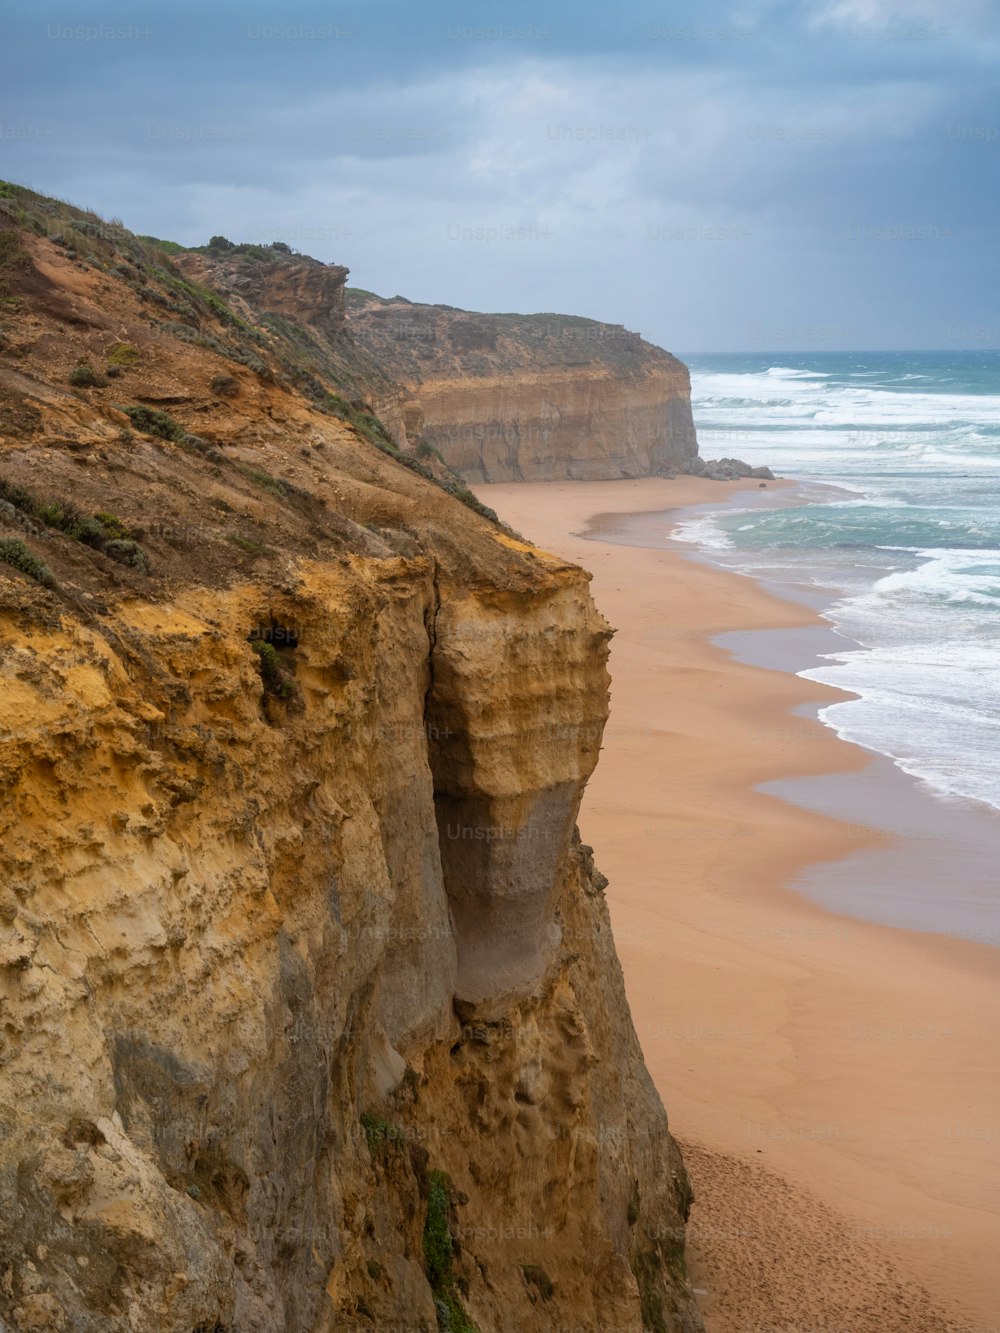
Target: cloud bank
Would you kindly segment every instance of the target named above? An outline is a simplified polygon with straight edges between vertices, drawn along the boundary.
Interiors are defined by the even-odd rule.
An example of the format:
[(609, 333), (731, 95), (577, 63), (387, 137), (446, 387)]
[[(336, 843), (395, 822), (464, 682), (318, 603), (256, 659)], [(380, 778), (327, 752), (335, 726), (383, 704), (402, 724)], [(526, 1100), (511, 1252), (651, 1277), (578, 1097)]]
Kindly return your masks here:
[(828, 3), (712, 3), (684, 13), (641, 1), (622, 14), (589, 3), (575, 6), (377, 3), (276, 10), (257, 4), (203, 8), (181, 0), (166, 13), (112, 7), (96, 20), (68, 12), (47, 17), (22, 0), (13, 5), (0, 117), (0, 174), (122, 218), (131, 228), (194, 244), (219, 231), (235, 239), (276, 240), (352, 268), (352, 281), (380, 292), (489, 310), (560, 310), (624, 323), (673, 350), (940, 347), (956, 325), (996, 325), (999, 117), (994, 83), (998, 42), (986, 7), (958, 0), (944, 13), (936, 0), (832, 0)]

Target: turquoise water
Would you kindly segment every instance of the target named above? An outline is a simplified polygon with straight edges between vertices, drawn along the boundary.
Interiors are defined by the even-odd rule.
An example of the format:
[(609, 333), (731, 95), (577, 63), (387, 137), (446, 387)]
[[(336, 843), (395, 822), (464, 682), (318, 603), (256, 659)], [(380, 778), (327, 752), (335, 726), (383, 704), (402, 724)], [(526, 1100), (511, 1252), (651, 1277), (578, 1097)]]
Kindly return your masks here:
[(772, 467), (777, 475), (837, 486), (840, 492), (812, 490), (809, 502), (778, 508), (734, 508), (689, 519), (679, 534), (722, 563), (768, 579), (811, 585), (830, 594), (825, 615), (844, 638), (844, 646), (801, 674), (855, 692), (860, 697), (823, 708), (820, 717), (840, 734), (880, 752), (943, 796), (973, 799), (1000, 810), (1000, 352), (748, 354), (689, 356), (695, 417), (702, 457), (733, 456)]

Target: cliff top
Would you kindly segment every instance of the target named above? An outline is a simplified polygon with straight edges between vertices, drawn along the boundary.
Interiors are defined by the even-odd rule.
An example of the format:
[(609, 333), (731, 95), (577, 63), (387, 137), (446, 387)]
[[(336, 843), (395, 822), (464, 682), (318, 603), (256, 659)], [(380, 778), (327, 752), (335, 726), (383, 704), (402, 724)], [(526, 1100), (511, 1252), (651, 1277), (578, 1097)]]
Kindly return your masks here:
[[(283, 301), (297, 311), (303, 274), (339, 291), (348, 270), (262, 247), (167, 252), (162, 243), (133, 235), (121, 223), (0, 181), (0, 524), (7, 597), (40, 607), (68, 597), (81, 611), (112, 594), (161, 599), (182, 583), (222, 584), (243, 578), (287, 579), (295, 559), (433, 560), (443, 577), (521, 587), (536, 586), (556, 563), (504, 544), (490, 514), (435, 457), (420, 460), (400, 450), (364, 395), (364, 361), (349, 347), (338, 361), (335, 331), (272, 312)], [(263, 315), (233, 284), (216, 288), (211, 281), (219, 271), (234, 273), (248, 294), (267, 295), (272, 313)]]
[(602, 365), (619, 374), (639, 374), (655, 365), (685, 373), (683, 365), (669, 353), (623, 327), (579, 316), (545, 313), (529, 314), (472, 312), (442, 304), (420, 304), (399, 296), (383, 298), (365, 290), (347, 287), (344, 293), (348, 326), (359, 341), (409, 384), (437, 377), (498, 375), (526, 369), (539, 370)]

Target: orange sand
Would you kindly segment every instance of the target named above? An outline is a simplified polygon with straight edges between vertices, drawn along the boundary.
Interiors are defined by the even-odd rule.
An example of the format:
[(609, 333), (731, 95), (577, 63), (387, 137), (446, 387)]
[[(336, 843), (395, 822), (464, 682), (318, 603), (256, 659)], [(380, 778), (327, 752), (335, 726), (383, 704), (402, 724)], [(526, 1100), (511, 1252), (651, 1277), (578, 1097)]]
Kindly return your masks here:
[(477, 488), (480, 496), (525, 537), (594, 571), (594, 599), (618, 632), (612, 643), (612, 709), (602, 755), (584, 802), (580, 826), (610, 882), (608, 898), (635, 1022), (651, 1072), (688, 1157), (698, 1199), (691, 1218), (691, 1274), (712, 1333), (892, 1333), (928, 1329), (983, 1333), (1000, 1326), (1000, 991), (995, 949), (866, 923), (824, 911), (786, 886), (804, 866), (860, 848), (870, 831), (800, 810), (753, 789), (767, 779), (864, 767), (871, 757), (816, 722), (792, 716), (795, 705), (838, 697), (838, 691), (785, 673), (738, 664), (706, 638), (726, 630), (815, 624), (813, 612), (769, 596), (754, 581), (700, 564), (681, 553), (610, 545), (580, 538), (592, 514), (648, 511), (712, 500), (754, 484), (648, 479), (637, 482), (510, 484)]

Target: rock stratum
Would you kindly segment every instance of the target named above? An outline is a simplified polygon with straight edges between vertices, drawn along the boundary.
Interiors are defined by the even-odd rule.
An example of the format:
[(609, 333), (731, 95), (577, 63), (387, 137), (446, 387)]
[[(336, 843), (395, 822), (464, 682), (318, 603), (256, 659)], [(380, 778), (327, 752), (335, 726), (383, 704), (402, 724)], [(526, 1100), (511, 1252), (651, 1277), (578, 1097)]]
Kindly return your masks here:
[(571, 316), (479, 314), (437, 305), (423, 305), (347, 289), (348, 325), (358, 344), (374, 355), (404, 388), (396, 406), (408, 434), (428, 439), (454, 469), (473, 482), (614, 479), (689, 471), (697, 455), (688, 370), (678, 359), (622, 327)]
[[(588, 576), (505, 531), (439, 464), (406, 457), (354, 387), (367, 375), (378, 393), (393, 377), (356, 350), (339, 353), (336, 302), (313, 303), (317, 282), (336, 290), (341, 278), (253, 246), (236, 255), (176, 255), (97, 217), (14, 186), (0, 185), (0, 1241), (0, 1322), (13, 1330), (211, 1333), (347, 1330), (652, 1330), (693, 1333), (701, 1327), (683, 1269), (688, 1180), (632, 1028), (599, 875), (574, 823), (608, 710), (607, 627), (589, 597)], [(193, 275), (235, 265), (224, 293)]]

